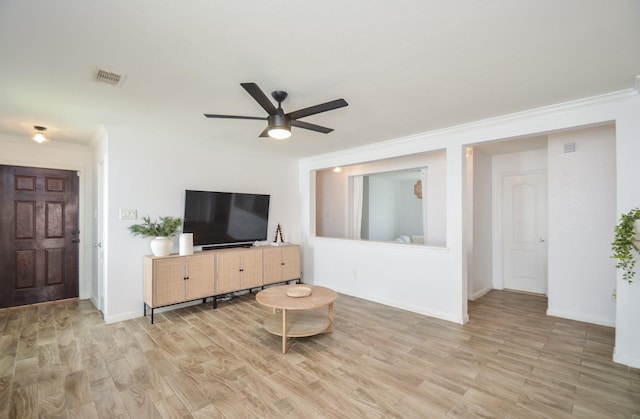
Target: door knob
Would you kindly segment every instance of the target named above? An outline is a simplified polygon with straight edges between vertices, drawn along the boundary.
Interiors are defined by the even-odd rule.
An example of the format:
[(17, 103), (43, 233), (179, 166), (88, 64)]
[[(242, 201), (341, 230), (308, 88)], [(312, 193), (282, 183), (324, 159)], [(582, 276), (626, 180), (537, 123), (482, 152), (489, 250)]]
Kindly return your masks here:
[(545, 242), (545, 238), (541, 237), (540, 236), (539, 241), (540, 243), (544, 243)]

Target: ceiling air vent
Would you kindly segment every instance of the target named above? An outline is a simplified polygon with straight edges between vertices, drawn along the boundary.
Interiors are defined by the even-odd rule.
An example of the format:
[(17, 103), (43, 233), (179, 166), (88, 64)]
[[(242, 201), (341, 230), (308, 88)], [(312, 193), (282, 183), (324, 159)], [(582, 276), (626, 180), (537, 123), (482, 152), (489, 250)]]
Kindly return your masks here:
[(100, 82), (102, 82), (113, 85), (118, 85), (122, 77), (121, 75), (111, 72), (104, 70), (99, 70), (96, 76), (96, 80)]

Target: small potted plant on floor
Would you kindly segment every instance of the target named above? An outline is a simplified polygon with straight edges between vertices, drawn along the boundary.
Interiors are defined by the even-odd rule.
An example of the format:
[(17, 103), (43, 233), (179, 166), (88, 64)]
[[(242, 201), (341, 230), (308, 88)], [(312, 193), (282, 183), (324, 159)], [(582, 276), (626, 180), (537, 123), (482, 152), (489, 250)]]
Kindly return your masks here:
[(177, 234), (179, 229), (182, 224), (182, 219), (178, 217), (172, 217), (170, 216), (162, 217), (152, 222), (149, 216), (142, 217), (143, 223), (129, 226), (130, 232), (135, 236), (148, 237), (152, 238), (151, 243), (151, 249), (154, 256), (165, 256), (169, 254), (173, 246), (173, 237)]
[(636, 273), (635, 268), (637, 254), (633, 253), (638, 251), (637, 244), (640, 239), (640, 208), (635, 208), (625, 214), (621, 214), (620, 222), (614, 227), (615, 237), (612, 246), (613, 253), (612, 258), (617, 259), (616, 268), (623, 269), (623, 279), (631, 283)]

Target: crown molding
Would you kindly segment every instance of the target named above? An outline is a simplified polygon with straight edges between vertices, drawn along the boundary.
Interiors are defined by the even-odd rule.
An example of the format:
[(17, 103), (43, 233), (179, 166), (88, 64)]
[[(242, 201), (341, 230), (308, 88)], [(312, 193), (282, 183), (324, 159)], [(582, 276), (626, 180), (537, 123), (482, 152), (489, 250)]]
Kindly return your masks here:
[[(626, 89), (620, 91), (574, 100), (513, 113), (457, 125), (445, 128), (382, 141), (367, 145), (309, 157), (300, 159), (300, 164), (308, 164), (328, 160), (344, 160), (347, 165), (348, 156), (365, 152), (371, 153), (373, 151), (424, 140), (481, 128), (502, 123), (507, 123), (530, 118), (566, 112), (591, 106), (617, 102), (631, 98), (638, 97), (639, 92), (635, 89)], [(637, 78), (636, 84), (640, 83)], [(386, 157), (396, 157), (390, 155)]]

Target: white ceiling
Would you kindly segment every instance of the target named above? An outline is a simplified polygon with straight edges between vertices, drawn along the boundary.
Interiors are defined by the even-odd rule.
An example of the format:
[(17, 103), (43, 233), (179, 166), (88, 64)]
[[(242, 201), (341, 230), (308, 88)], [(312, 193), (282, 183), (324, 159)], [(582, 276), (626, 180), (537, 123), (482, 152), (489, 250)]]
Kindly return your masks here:
[[(298, 158), (383, 141), (500, 115), (634, 87), (635, 77), (640, 74), (640, 0), (518, 0), (402, 0), (392, 1), (194, 0), (184, 1), (152, 0), (0, 0), (0, 134), (23, 137), (30, 135), (34, 124), (47, 126), (53, 141), (87, 144), (99, 128), (137, 130), (182, 142), (208, 143), (212, 147)], [(286, 90), (290, 97), (282, 104), (286, 112), (339, 98), (345, 98), (350, 106), (306, 118), (305, 121), (336, 129), (327, 135), (295, 128), (291, 139), (281, 142), (257, 137), (267, 124), (262, 121), (206, 119), (202, 113), (264, 116), (265, 112), (241, 87), (240, 82), (255, 82), (268, 94), (274, 90)], [(118, 87), (94, 81), (97, 69), (106, 69), (126, 76)]]

